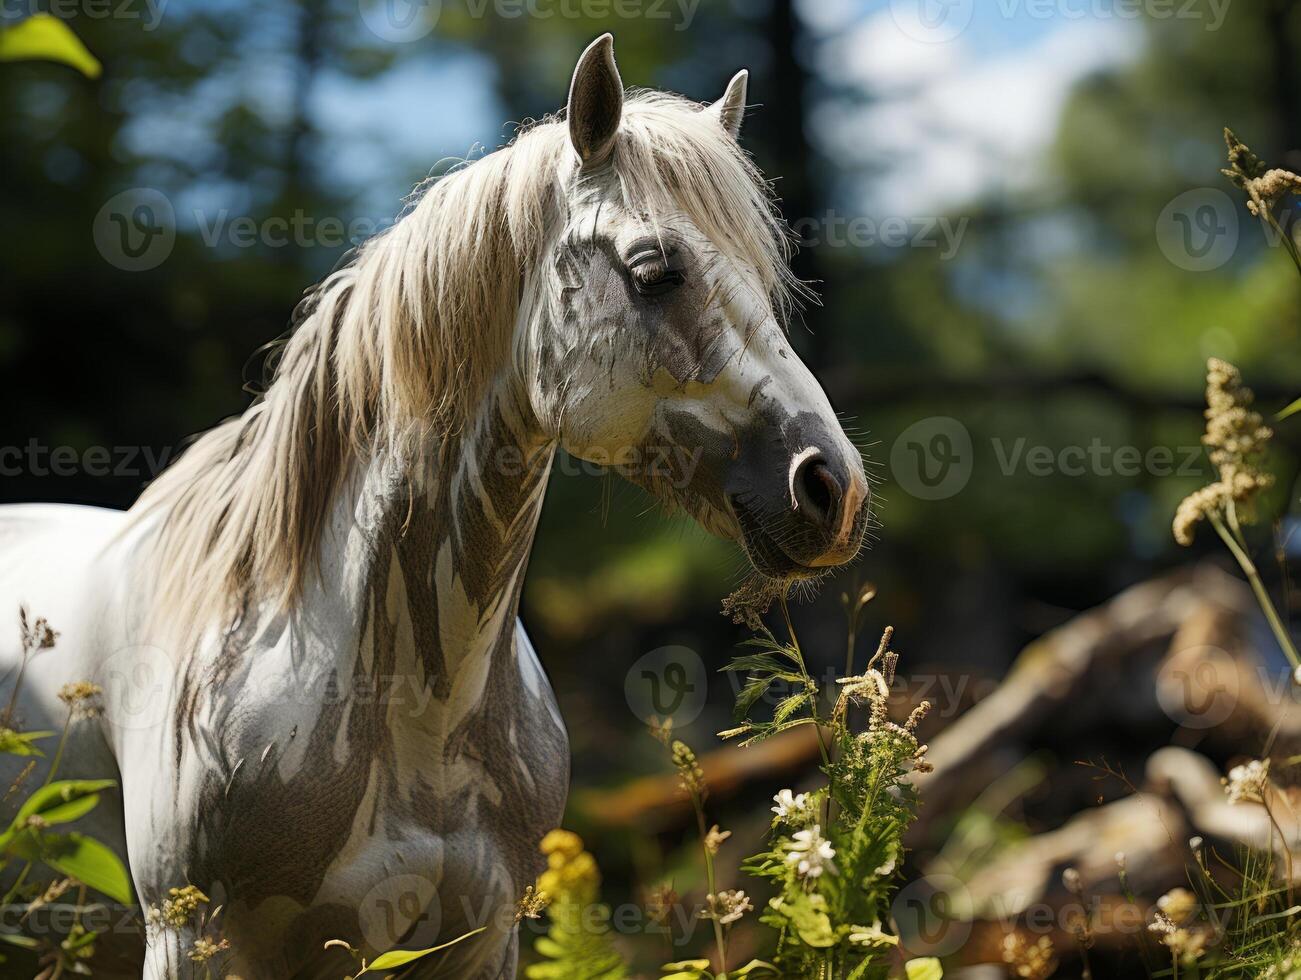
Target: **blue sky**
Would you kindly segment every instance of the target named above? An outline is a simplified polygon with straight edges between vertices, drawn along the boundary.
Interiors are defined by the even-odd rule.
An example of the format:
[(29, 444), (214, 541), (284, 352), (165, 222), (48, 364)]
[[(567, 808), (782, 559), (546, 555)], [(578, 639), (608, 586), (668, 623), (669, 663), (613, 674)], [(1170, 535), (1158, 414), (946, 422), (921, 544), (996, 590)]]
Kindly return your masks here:
[[(851, 182), (848, 207), (874, 217), (934, 215), (983, 194), (1025, 192), (1072, 85), (1091, 71), (1124, 63), (1142, 51), (1142, 26), (1103, 0), (802, 0), (798, 9), (808, 29), (818, 40), (816, 70), (829, 79), (852, 84), (872, 97), (864, 106), (822, 105), (813, 120), (819, 147), (848, 173), (864, 173)], [(441, 157), (461, 157), (502, 142), (510, 113), (495, 97), (493, 63), (472, 51), (438, 40), (436, 32), (409, 42), (414, 53), (436, 49), (437, 57), (407, 58), (380, 78), (362, 82), (327, 70), (314, 88), (312, 106), (330, 178), (353, 200), (355, 212), (381, 221), (392, 216), (411, 179), (435, 166)], [(272, 116), (289, 94), (277, 69), (276, 46), (286, 42), (276, 8), (263, 9), (270, 22), (247, 73), (212, 81), (199, 106), (192, 102), (141, 115), (129, 139), (146, 156), (192, 155), (211, 132), (203, 125), (235, 91), (256, 91)], [(222, 199), (222, 188), (205, 187), (198, 205), (206, 208)], [(248, 207), (248, 202), (226, 202), (218, 206)]]

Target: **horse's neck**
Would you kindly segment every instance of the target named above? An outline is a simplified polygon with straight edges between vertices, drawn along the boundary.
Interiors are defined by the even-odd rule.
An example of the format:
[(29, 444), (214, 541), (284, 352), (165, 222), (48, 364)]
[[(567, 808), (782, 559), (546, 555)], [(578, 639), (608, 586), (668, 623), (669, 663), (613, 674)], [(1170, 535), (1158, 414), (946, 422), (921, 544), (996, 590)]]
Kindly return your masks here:
[(362, 602), (361, 661), (373, 677), (419, 676), (437, 699), (448, 699), (467, 667), (486, 671), (486, 660), (510, 652), (524, 573), (540, 510), (553, 451), (534, 426), (524, 398), (513, 384), (503, 381), (491, 387), (474, 418), (426, 465), (416, 465), (416, 473), (393, 474), (391, 463), (371, 462), (354, 514), (369, 542), (366, 572), (358, 583)]

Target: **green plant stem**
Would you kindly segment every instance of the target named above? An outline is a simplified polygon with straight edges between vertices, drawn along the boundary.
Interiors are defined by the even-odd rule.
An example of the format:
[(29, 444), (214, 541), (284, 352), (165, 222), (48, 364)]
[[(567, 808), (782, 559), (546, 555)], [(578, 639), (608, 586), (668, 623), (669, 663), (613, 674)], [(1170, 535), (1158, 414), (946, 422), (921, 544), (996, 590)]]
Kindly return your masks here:
[(717, 980), (726, 980), (727, 959), (725, 939), (722, 926), (717, 913), (717, 898), (716, 877), (713, 856), (706, 843), (707, 832), (703, 803), (696, 792), (692, 792), (692, 800), (697, 819), (702, 850), (705, 864), (708, 894), (715, 898), (711, 908), (713, 928), (719, 960)]
[(53, 780), (60, 765), (72, 721), (72, 709), (70, 708), (62, 730), (50, 768), (42, 786), (48, 786)]
[[(1245, 549), (1235, 537), (1218, 513), (1211, 511), (1208, 516), (1211, 523), (1241, 567), (1276, 638), (1294, 668), (1301, 667), (1301, 659), (1284, 624), (1279, 616), (1252, 560)], [(1236, 515), (1232, 518), (1236, 525)]]
[(831, 760), (830, 753), (822, 731), (822, 723), (817, 704), (821, 692), (816, 683), (808, 673), (801, 648), (791, 620), (785, 594), (780, 598), (779, 603), (791, 646), (798, 659), (798, 665), (803, 683), (814, 692), (809, 702), (811, 714), (818, 739), (821, 756), (824, 766), (830, 766)]
[(1301, 271), (1301, 255), (1293, 238), (1279, 223), (1274, 215), (1267, 211), (1265, 215), (1265, 220), (1281, 238), (1289, 255), (1300, 273)]

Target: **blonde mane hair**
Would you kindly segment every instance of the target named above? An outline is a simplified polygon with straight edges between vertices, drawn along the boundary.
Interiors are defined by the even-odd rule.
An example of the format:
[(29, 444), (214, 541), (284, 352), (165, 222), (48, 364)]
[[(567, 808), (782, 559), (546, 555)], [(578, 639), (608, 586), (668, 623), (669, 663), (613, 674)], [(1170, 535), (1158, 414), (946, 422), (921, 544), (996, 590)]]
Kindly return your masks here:
[[(135, 520), (158, 518), (150, 560), (156, 620), (173, 624), (192, 641), (207, 627), (227, 628), (247, 604), (280, 612), (298, 598), (313, 571), (336, 493), (353, 458), (386, 451), (402, 454), (418, 439), (454, 434), (473, 412), (493, 374), (510, 361), (522, 276), (546, 258), (545, 251), (565, 213), (565, 179), (577, 164), (562, 117), (552, 117), (522, 130), (510, 144), (417, 189), (400, 221), (360, 248), (354, 262), (321, 282), (304, 298), (268, 389), (245, 413), (204, 434), (144, 492), (131, 511)], [(789, 236), (761, 174), (714, 115), (682, 97), (651, 91), (629, 91), (610, 164), (624, 208), (650, 219), (680, 211), (725, 255), (754, 278), (783, 317), (800, 287), (789, 271)]]

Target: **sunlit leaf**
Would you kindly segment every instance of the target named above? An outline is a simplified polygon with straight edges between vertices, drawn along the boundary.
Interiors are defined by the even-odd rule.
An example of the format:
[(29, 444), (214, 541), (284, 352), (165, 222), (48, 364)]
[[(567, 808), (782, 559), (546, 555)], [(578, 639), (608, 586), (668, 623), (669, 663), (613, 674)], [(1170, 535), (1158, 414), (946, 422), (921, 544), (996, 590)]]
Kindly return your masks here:
[(413, 951), (396, 950), (384, 953), (368, 964), (363, 973), (396, 968), (407, 964), (431, 954), (448, 948), (483, 931), (487, 927), (480, 927), (446, 943), (426, 949)]
[(0, 835), (0, 849), (7, 848), (14, 835), (26, 828), (31, 817), (38, 816), (46, 824), (66, 823), (79, 818), (95, 807), (99, 800), (99, 793), (116, 785), (114, 780), (62, 780), (53, 782), (34, 791), (23, 803), (6, 831)]
[(940, 962), (936, 957), (910, 959), (905, 965), (905, 969), (908, 980), (942, 980), (943, 974)]
[(43, 752), (31, 743), (36, 740), (50, 737), (58, 733), (51, 731), (17, 732), (7, 728), (0, 728), (0, 752), (18, 756), (44, 756)]
[(45, 13), (38, 13), (12, 26), (0, 28), (0, 61), (47, 60), (69, 65), (90, 78), (97, 78), (101, 72), (100, 62), (92, 55), (68, 25), (62, 20)]
[(1301, 398), (1298, 398), (1283, 409), (1275, 417), (1281, 421), (1298, 412), (1301, 412)]
[(94, 839), (75, 832), (56, 834), (26, 830), (14, 836), (8, 847), (9, 852), (29, 860), (42, 862), (64, 875), (74, 878), (121, 904), (128, 905), (133, 903), (133, 894), (129, 876), (120, 859), (109, 847)]

